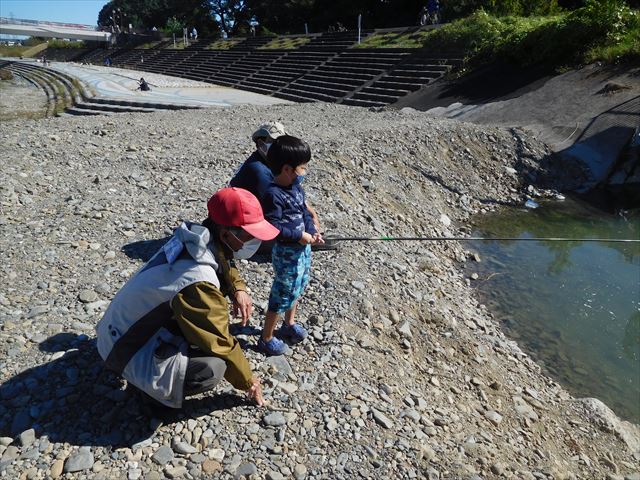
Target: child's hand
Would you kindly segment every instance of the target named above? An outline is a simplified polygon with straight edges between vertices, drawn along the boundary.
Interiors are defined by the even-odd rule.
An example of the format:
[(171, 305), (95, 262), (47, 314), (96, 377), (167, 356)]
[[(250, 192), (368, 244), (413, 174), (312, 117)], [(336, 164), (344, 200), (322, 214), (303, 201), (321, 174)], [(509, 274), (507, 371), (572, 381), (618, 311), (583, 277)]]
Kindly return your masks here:
[(325, 242), (321, 234), (319, 233), (317, 233), (313, 235), (313, 243), (314, 245), (319, 244), (325, 244)]
[(305, 245), (309, 245), (313, 243), (314, 241), (314, 237), (310, 234), (306, 232), (303, 232), (302, 235), (301, 239), (299, 241), (300, 244)]

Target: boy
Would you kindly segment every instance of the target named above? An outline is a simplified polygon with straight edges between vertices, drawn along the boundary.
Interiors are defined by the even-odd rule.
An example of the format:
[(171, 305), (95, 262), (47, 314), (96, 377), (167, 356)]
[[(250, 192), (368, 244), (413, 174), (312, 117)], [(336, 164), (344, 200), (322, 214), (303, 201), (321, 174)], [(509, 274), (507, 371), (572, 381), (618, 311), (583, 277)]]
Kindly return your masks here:
[[(284, 126), (279, 122), (266, 122), (258, 127), (258, 128), (252, 135), (252, 139), (256, 146), (256, 150), (251, 155), (236, 172), (230, 181), (228, 186), (246, 189), (255, 195), (262, 204), (266, 190), (273, 181), (273, 175), (266, 163), (267, 154), (270, 147), (275, 139), (286, 134)], [(320, 224), (319, 219), (314, 209), (307, 202), (306, 206), (312, 216), (317, 231), (320, 231)]]
[(268, 309), (262, 334), (257, 348), (267, 355), (282, 355), (286, 350), (286, 345), (281, 339), (274, 337), (274, 330), (280, 316), (284, 312), (284, 323), (279, 332), (279, 336), (288, 340), (293, 344), (300, 342), (307, 336), (307, 331), (294, 320), (297, 302), (308, 283), (311, 258), (311, 245), (324, 244), (322, 237), (317, 231), (310, 213), (305, 204), (305, 195), (300, 183), (301, 177), (305, 176), (311, 153), (308, 144), (293, 136), (283, 135), (273, 140), (267, 155), (267, 163), (274, 176), (273, 183), (267, 188), (263, 200), (265, 219), (281, 231), (272, 250), (272, 259), (275, 275), (269, 299)]

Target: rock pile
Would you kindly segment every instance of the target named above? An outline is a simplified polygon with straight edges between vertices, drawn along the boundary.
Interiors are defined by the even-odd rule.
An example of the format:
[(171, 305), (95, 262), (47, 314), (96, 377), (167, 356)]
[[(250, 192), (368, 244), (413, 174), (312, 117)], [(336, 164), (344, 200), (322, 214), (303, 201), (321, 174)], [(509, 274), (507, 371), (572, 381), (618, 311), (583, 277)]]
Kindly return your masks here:
[(596, 402), (577, 402), (507, 338), (473, 294), (473, 279), (465, 278), (459, 268), (464, 262), (482, 260), (457, 243), (342, 243), (340, 250), (314, 253), (312, 281), (300, 305), (300, 320), (312, 333), (287, 356), (267, 358), (252, 350), (268, 295), (272, 270), (268, 261), (244, 261), (241, 267), (258, 308), (251, 327), (237, 331), (253, 366), (264, 379), (269, 407), (258, 410), (227, 384), (214, 393), (190, 398), (182, 411), (160, 416), (123, 382), (104, 370), (95, 349), (94, 328), (111, 297), (182, 219), (201, 220), (206, 214), (206, 202), (251, 152), (250, 134), (257, 124), (269, 119), (281, 120), (293, 134), (309, 140), (314, 154), (305, 186), (309, 200), (319, 212), (326, 233), (334, 236), (431, 235), (464, 234), (469, 216), (526, 199), (526, 188), (541, 172), (547, 148), (521, 131), (481, 127), (431, 118), (419, 112), (377, 112), (334, 105), (316, 104), (135, 115), (125, 114), (116, 121), (106, 118), (64, 118), (4, 124), (0, 132), (3, 155), (0, 177), (2, 278), (0, 297), (0, 477), (4, 478), (152, 479), (173, 478), (398, 478), (639, 479), (637, 430), (626, 422), (603, 421), (607, 408)]

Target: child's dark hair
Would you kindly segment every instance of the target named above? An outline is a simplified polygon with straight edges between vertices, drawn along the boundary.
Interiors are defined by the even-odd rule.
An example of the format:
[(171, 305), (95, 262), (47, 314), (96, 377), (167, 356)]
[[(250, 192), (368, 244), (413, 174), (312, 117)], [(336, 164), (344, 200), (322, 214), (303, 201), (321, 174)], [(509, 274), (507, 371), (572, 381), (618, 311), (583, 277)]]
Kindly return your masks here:
[(275, 139), (268, 150), (266, 161), (274, 176), (280, 174), (284, 165), (289, 165), (294, 168), (309, 162), (311, 158), (311, 153), (309, 145), (304, 141), (296, 137), (288, 135), (284, 135)]

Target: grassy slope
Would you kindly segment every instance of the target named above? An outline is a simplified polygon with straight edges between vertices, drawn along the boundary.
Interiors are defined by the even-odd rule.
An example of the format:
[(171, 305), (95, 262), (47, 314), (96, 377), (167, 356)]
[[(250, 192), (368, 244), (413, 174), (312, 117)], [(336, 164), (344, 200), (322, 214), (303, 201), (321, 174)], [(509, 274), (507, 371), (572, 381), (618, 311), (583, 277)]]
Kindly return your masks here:
[(0, 57), (20, 57), (23, 53), (32, 47), (26, 46), (6, 46), (2, 45), (0, 48)]
[(258, 48), (262, 50), (277, 49), (296, 49), (307, 43), (311, 41), (311, 37), (302, 36), (298, 37), (277, 37), (267, 44)]
[(468, 17), (447, 24), (438, 29), (421, 30), (405, 34), (385, 33), (371, 36), (361, 44), (360, 48), (384, 47), (389, 48), (425, 48), (436, 51), (465, 51), (472, 66), (499, 59), (523, 66), (541, 65), (557, 68), (589, 62), (602, 61), (609, 63), (640, 61), (640, 15), (616, 0), (589, 1), (586, 6), (578, 10), (553, 16), (537, 17), (495, 17), (480, 10)]
[(24, 51), (22, 55), (25, 57), (33, 57), (35, 56), (47, 48), (48, 48), (48, 43), (44, 42), (43, 43), (33, 46)]

